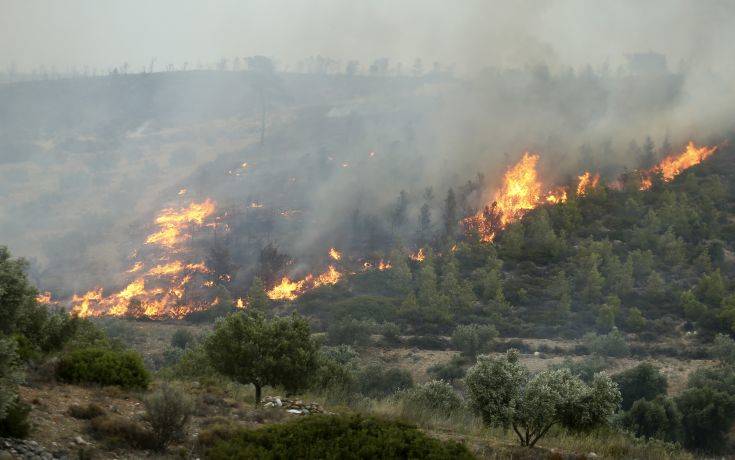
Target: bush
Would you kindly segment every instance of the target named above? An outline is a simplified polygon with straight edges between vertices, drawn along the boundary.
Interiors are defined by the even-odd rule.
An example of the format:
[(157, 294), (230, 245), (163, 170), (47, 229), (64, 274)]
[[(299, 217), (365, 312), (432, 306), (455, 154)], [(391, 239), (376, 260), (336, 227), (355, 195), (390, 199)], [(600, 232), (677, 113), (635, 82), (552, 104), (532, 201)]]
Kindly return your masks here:
[(360, 392), (365, 396), (378, 398), (390, 395), (398, 391), (407, 389), (413, 387), (413, 380), (411, 374), (407, 370), (398, 368), (385, 368), (383, 365), (375, 363), (367, 366), (360, 371), (358, 379)]
[(146, 411), (145, 419), (151, 426), (155, 444), (158, 449), (164, 449), (171, 441), (183, 439), (185, 435), (186, 427), (193, 409), (191, 401), (179, 390), (168, 385), (164, 385), (144, 400)]
[(406, 345), (410, 347), (414, 347), (426, 350), (445, 350), (449, 348), (450, 344), (445, 338), (438, 336), (425, 335), (423, 336), (412, 336), (407, 340)]
[(465, 355), (472, 358), (476, 357), (479, 353), (486, 353), (492, 349), (493, 341), (498, 335), (497, 329), (491, 325), (469, 324), (471, 325), (461, 325), (457, 326), (452, 334), (452, 343), (456, 349), (460, 351)]
[(374, 327), (374, 322), (358, 320), (353, 318), (347, 318), (341, 320), (335, 321), (330, 325), (327, 331), (327, 339), (330, 344), (337, 345), (343, 344), (355, 346), (368, 346), (372, 341), (371, 337)]
[(90, 420), (94, 418), (105, 414), (104, 409), (98, 405), (94, 403), (90, 403), (85, 406), (79, 405), (72, 405), (68, 408), (68, 412), (71, 417), (79, 419)]
[(214, 460), (223, 459), (258, 459), (291, 458), (307, 459), (340, 458), (365, 459), (372, 458), (391, 458), (472, 459), (472, 454), (462, 445), (452, 441), (441, 441), (428, 436), (412, 426), (401, 422), (367, 418), (358, 415), (330, 416), (315, 415), (287, 423), (274, 425), (256, 430), (244, 430), (216, 442), (214, 446), (207, 451), (207, 458)]
[(389, 344), (393, 344), (400, 343), (400, 330), (399, 326), (394, 323), (386, 322), (381, 325), (381, 332), (384, 338)]
[(665, 376), (661, 374), (659, 370), (649, 363), (642, 363), (637, 366), (613, 376), (613, 380), (618, 384), (623, 399), (621, 404), (622, 410), (627, 410), (631, 408), (634, 402), (643, 399), (650, 401), (661, 395), (666, 395), (668, 384)]
[(31, 410), (31, 406), (16, 398), (7, 408), (4, 417), (0, 418), (0, 436), (16, 438), (24, 438), (29, 434), (31, 426), (28, 420), (28, 416)]
[(416, 411), (424, 413), (437, 414), (445, 416), (450, 416), (460, 410), (463, 406), (462, 400), (457, 394), (449, 383), (441, 380), (434, 380), (405, 391), (401, 395), (401, 400), (403, 404), (403, 410), (404, 414), (409, 414)]
[(676, 404), (681, 412), (683, 432), (682, 443), (687, 449), (711, 452), (717, 452), (722, 450), (726, 443), (726, 436), (735, 421), (735, 397), (729, 394), (718, 391), (710, 387), (688, 388), (676, 398)]
[(121, 351), (97, 348), (74, 350), (61, 357), (57, 370), (57, 375), (61, 380), (73, 383), (94, 383), (102, 385), (118, 385), (124, 388), (147, 388), (150, 381), (150, 377), (139, 354), (133, 351)]
[(357, 379), (355, 374), (354, 367), (347, 363), (343, 364), (334, 359), (322, 354), (319, 360), (319, 365), (312, 380), (311, 388), (316, 392), (326, 396), (330, 402), (344, 402), (353, 394), (357, 391)]
[(630, 355), (630, 348), (623, 334), (615, 327), (610, 333), (603, 335), (599, 335), (592, 333), (585, 335), (585, 341), (591, 352), (604, 356), (617, 357), (624, 357)]
[(356, 359), (359, 355), (351, 346), (347, 345), (339, 345), (332, 347), (323, 347), (321, 350), (322, 355), (327, 358), (333, 360), (342, 365), (346, 365), (349, 364)]
[(176, 348), (185, 349), (191, 345), (195, 340), (194, 335), (190, 331), (186, 329), (181, 328), (176, 330), (172, 336), (171, 341), (171, 345)]
[(127, 448), (132, 447), (140, 449), (154, 449), (157, 445), (152, 432), (144, 427), (141, 423), (127, 419), (117, 415), (105, 415), (91, 419), (90, 428), (94, 436), (105, 441), (109, 445), (114, 447)]
[(579, 361), (575, 361), (567, 357), (562, 363), (550, 366), (551, 369), (560, 369), (564, 368), (569, 369), (571, 373), (579, 377), (583, 381), (587, 383), (591, 382), (595, 374), (603, 371), (610, 365), (604, 357), (597, 355), (591, 355)]
[(202, 379), (213, 378), (218, 375), (211, 362), (203, 346), (199, 345), (186, 350), (180, 358), (168, 371), (174, 377), (182, 379)]
[(674, 442), (680, 438), (682, 417), (675, 403), (670, 399), (658, 396), (655, 400), (640, 399), (634, 402), (630, 410), (623, 414), (621, 421), (623, 426), (639, 437), (650, 438), (655, 438), (667, 441)]
[(450, 382), (464, 377), (466, 373), (465, 365), (467, 364), (467, 360), (459, 356), (455, 356), (445, 363), (439, 363), (432, 366), (427, 369), (428, 374), (435, 379)]

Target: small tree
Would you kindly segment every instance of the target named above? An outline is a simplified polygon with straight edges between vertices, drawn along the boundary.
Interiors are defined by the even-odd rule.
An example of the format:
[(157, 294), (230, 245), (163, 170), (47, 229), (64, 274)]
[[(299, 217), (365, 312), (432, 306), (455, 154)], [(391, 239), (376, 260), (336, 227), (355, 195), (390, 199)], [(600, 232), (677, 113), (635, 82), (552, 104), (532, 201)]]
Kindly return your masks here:
[(637, 366), (622, 372), (614, 376), (613, 379), (618, 385), (622, 396), (622, 408), (627, 411), (638, 399), (653, 400), (658, 396), (666, 394), (668, 384), (665, 376), (655, 367), (649, 363), (642, 363)]
[(252, 282), (247, 294), (247, 305), (249, 309), (263, 312), (267, 311), (270, 304), (270, 300), (267, 295), (264, 282), (259, 277), (255, 277)]
[(179, 328), (173, 333), (171, 340), (171, 345), (181, 349), (185, 349), (194, 342), (194, 337), (192, 333), (187, 329)]
[(461, 325), (457, 326), (452, 334), (452, 344), (466, 356), (474, 358), (480, 353), (489, 351), (494, 339), (498, 337), (498, 331), (493, 325), (485, 325), (472, 324), (468, 325)]
[(466, 382), (472, 409), (481, 416), (486, 425), (513, 429), (522, 445), (531, 447), (556, 424), (575, 430), (589, 429), (604, 424), (618, 407), (621, 399), (617, 385), (604, 374), (596, 374), (590, 385), (584, 383), (567, 369), (547, 370), (530, 377), (529, 370), (518, 362), (518, 352), (510, 349), (505, 357), (496, 359), (484, 356), (468, 371)]
[(634, 402), (631, 409), (622, 416), (621, 422), (624, 427), (630, 430), (638, 437), (655, 438), (673, 442), (677, 441), (680, 437), (682, 416), (675, 403), (670, 399), (659, 396), (655, 399), (651, 401), (640, 399)]
[(156, 445), (160, 449), (164, 449), (172, 440), (179, 440), (184, 437), (186, 429), (192, 410), (192, 403), (180, 390), (168, 385), (164, 385), (144, 400), (146, 411), (145, 419), (150, 423)]
[(253, 384), (255, 388), (255, 402), (260, 404), (262, 387), (266, 385), (282, 385), (290, 393), (306, 387), (309, 379), (317, 366), (317, 344), (311, 337), (308, 322), (297, 315), (287, 318), (278, 317), (268, 320), (262, 315), (256, 312), (238, 312), (218, 321), (215, 326), (215, 331), (205, 342), (206, 352), (216, 370), (242, 384)]

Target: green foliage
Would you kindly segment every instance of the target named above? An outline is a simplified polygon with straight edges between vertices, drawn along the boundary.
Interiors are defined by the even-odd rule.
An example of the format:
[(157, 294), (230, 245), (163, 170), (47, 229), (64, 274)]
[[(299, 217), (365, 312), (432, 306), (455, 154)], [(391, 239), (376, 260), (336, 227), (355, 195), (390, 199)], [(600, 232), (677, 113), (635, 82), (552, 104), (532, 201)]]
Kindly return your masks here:
[(459, 356), (455, 356), (445, 363), (438, 363), (428, 368), (427, 373), (433, 378), (437, 380), (443, 380), (449, 382), (463, 378), (466, 373), (465, 365), (467, 364), (467, 360)]
[(718, 334), (713, 341), (712, 349), (712, 353), (715, 358), (719, 360), (721, 364), (729, 366), (735, 366), (735, 341), (730, 336), (723, 334)]
[(254, 384), (256, 391), (256, 404), (260, 401), (262, 387), (266, 385), (274, 386), (281, 385), (290, 393), (306, 387), (317, 365), (317, 345), (310, 335), (310, 328), (307, 321), (296, 315), (289, 318), (276, 317), (270, 320), (256, 312), (238, 312), (218, 321), (212, 334), (204, 341), (204, 347), (213, 367), (222, 374), (241, 384)]
[(271, 302), (266, 293), (266, 287), (261, 278), (255, 277), (252, 282), (247, 294), (247, 307), (256, 311), (266, 312), (270, 308)]
[(474, 458), (467, 448), (457, 443), (449, 441), (442, 441), (429, 437), (414, 427), (400, 422), (368, 418), (357, 415), (333, 416), (318, 416), (304, 417), (288, 423), (272, 425), (256, 430), (241, 431), (219, 441), (207, 451), (206, 457), (213, 460), (291, 458), (308, 459), (339, 458), (362, 459), (382, 458), (441, 459), (470, 459)]
[(352, 363), (359, 355), (351, 346), (347, 345), (339, 345), (331, 347), (323, 347), (320, 352), (327, 358), (333, 360), (339, 364), (343, 365), (347, 365)]
[(0, 418), (4, 417), (10, 407), (17, 400), (17, 386), (20, 382), (22, 378), (21, 370), (18, 361), (18, 356), (16, 352), (17, 346), (15, 340), (4, 338), (0, 338)]
[(192, 404), (188, 397), (176, 388), (168, 385), (164, 385), (145, 398), (144, 402), (146, 410), (145, 419), (151, 426), (155, 446), (159, 449), (164, 449), (171, 441), (180, 440), (185, 437), (186, 430), (193, 408)]
[(318, 362), (318, 366), (311, 381), (311, 386), (312, 390), (326, 397), (327, 401), (339, 403), (347, 402), (353, 394), (358, 392), (357, 372), (354, 365), (349, 361), (341, 362), (321, 352)]
[(173, 364), (169, 370), (168, 370), (173, 377), (183, 379), (213, 379), (217, 374), (217, 372), (212, 364), (208, 355), (203, 345), (200, 344), (196, 346), (188, 348), (180, 357), (177, 362)]
[(552, 369), (560, 369), (565, 368), (585, 382), (589, 383), (593, 380), (594, 375), (605, 370), (609, 367), (609, 363), (607, 359), (599, 355), (594, 354), (583, 359), (576, 361), (568, 357), (561, 363), (549, 367)]
[(622, 401), (621, 406), (623, 410), (627, 410), (632, 406), (634, 402), (640, 399), (644, 399), (650, 401), (659, 396), (666, 395), (668, 384), (665, 376), (654, 366), (649, 363), (641, 363), (641, 364), (613, 376), (613, 380), (618, 384), (622, 397)]
[(380, 329), (384, 339), (391, 344), (396, 344), (400, 342), (400, 327), (394, 323), (388, 322), (382, 324)]
[(469, 324), (471, 325), (460, 325), (456, 327), (452, 334), (452, 343), (456, 349), (460, 350), (465, 355), (472, 358), (476, 357), (478, 354), (487, 352), (492, 350), (493, 342), (499, 335), (497, 329), (491, 325)]
[(375, 324), (369, 321), (363, 321), (350, 317), (344, 319), (335, 321), (330, 324), (327, 331), (327, 339), (330, 344), (334, 345), (338, 345), (342, 344), (356, 346), (366, 346), (372, 343), (371, 334), (375, 328)]
[(409, 371), (395, 367), (387, 367), (379, 363), (372, 363), (361, 369), (358, 375), (358, 383), (360, 393), (369, 397), (378, 398), (388, 396), (397, 392), (403, 390), (413, 387), (413, 380)]
[(4, 437), (21, 438), (27, 437), (31, 429), (31, 425), (28, 419), (31, 409), (29, 405), (17, 398), (6, 408), (4, 416), (0, 418), (0, 436)]
[(404, 410), (410, 413), (420, 412), (426, 414), (436, 414), (446, 417), (450, 416), (460, 410), (463, 406), (462, 400), (449, 383), (442, 380), (433, 380), (428, 382), (414, 387), (401, 393), (400, 397)]
[(27, 264), (23, 259), (12, 259), (7, 247), (0, 245), (0, 304), (2, 308), (0, 312), (0, 331), (6, 334), (10, 334), (16, 331), (27, 318), (26, 314), (35, 310), (36, 302), (35, 297), (36, 291), (28, 282), (25, 275)]
[(157, 443), (152, 432), (144, 426), (141, 422), (128, 419), (118, 415), (109, 414), (96, 417), (90, 420), (90, 430), (95, 437), (102, 440), (111, 447), (116, 448), (130, 449), (131, 447), (141, 449), (157, 449)]
[(711, 307), (717, 307), (721, 305), (726, 293), (725, 282), (721, 274), (719, 268), (713, 272), (705, 275), (701, 277), (696, 287), (695, 292), (699, 300)]
[(660, 396), (652, 400), (640, 399), (634, 402), (629, 410), (622, 415), (621, 420), (622, 426), (629, 430), (634, 434), (639, 437), (660, 439), (666, 441), (675, 442), (679, 440), (681, 436), (682, 420), (682, 415), (673, 400)]
[(714, 389), (710, 387), (690, 387), (680, 394), (675, 401), (682, 414), (682, 423), (683, 431), (682, 444), (688, 449), (712, 452), (719, 452), (724, 448), (726, 441), (726, 436), (735, 421), (735, 398), (731, 395)]
[(480, 357), (477, 364), (468, 371), (466, 382), (472, 409), (479, 414), (486, 425), (514, 429), (522, 446), (533, 446), (553, 426), (557, 424), (573, 430), (584, 430), (604, 425), (618, 407), (621, 399), (617, 385), (603, 374), (597, 374), (588, 386), (567, 369), (546, 370), (531, 377), (529, 371), (519, 363), (517, 350), (510, 350), (504, 358)]
[(57, 366), (57, 375), (61, 380), (73, 383), (88, 383), (104, 385), (116, 385), (126, 388), (147, 388), (151, 378), (139, 354), (133, 351), (122, 351), (98, 348), (76, 349), (62, 356)]
[(628, 356), (630, 353), (630, 349), (624, 335), (615, 327), (609, 334), (599, 335), (592, 333), (586, 334), (584, 338), (586, 344), (592, 353), (602, 355), (600, 356), (621, 357)]
[(171, 345), (181, 349), (185, 349), (189, 347), (195, 340), (194, 336), (188, 329), (180, 328), (173, 333), (171, 340)]

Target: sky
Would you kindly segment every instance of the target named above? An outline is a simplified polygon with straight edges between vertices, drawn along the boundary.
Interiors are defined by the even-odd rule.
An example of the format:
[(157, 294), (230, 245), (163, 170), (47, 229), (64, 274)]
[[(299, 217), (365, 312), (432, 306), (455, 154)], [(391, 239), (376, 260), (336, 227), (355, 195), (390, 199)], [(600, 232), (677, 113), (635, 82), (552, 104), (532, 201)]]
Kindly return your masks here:
[(342, 60), (359, 59), (364, 65), (381, 56), (409, 65), (419, 56), (426, 63), (454, 64), (458, 70), (474, 71), (489, 66), (520, 66), (542, 62), (552, 66), (615, 65), (622, 63), (626, 54), (653, 51), (666, 54), (672, 69), (681, 63), (732, 70), (731, 45), (734, 39), (735, 2), (718, 0), (698, 1), (677, 0), (617, 1), (556, 0), (541, 1), (519, 0), (502, 2), (483, 0), (210, 0), (0, 0), (0, 72), (14, 65), (21, 72), (44, 66), (63, 71), (74, 67), (108, 69), (128, 62), (132, 70), (138, 70), (155, 58), (158, 70), (169, 64), (211, 64), (221, 59), (261, 54), (275, 58), (282, 65), (291, 65), (310, 56), (320, 55)]

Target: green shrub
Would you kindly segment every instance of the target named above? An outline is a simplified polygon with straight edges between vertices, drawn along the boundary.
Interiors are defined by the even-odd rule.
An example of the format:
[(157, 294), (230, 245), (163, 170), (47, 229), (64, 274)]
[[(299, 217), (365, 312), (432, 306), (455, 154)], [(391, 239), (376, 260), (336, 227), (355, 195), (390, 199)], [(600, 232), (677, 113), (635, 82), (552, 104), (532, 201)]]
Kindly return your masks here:
[(327, 358), (333, 360), (342, 365), (350, 364), (352, 362), (359, 356), (357, 352), (349, 345), (339, 345), (332, 347), (323, 347), (321, 350), (322, 355)]
[(719, 452), (725, 447), (727, 434), (735, 421), (735, 398), (731, 395), (714, 389), (710, 387), (701, 387), (697, 388), (688, 388), (676, 398), (676, 404), (682, 414), (682, 422), (683, 434), (682, 443), (687, 449), (711, 452)]
[(176, 330), (172, 336), (171, 341), (171, 345), (181, 349), (185, 349), (191, 345), (195, 341), (195, 337), (190, 331), (186, 329), (181, 328)]
[(438, 363), (432, 366), (427, 369), (428, 374), (433, 378), (437, 380), (443, 380), (449, 382), (463, 378), (466, 373), (465, 365), (467, 364), (467, 360), (460, 356), (455, 356), (445, 363)]
[(334, 359), (322, 354), (319, 359), (318, 366), (316, 371), (312, 379), (311, 388), (316, 392), (326, 396), (330, 402), (344, 402), (353, 394), (357, 392), (357, 381), (356, 372), (353, 366), (348, 363), (342, 364)]
[(609, 334), (599, 335), (592, 333), (586, 334), (584, 338), (588, 347), (591, 352), (602, 356), (619, 357), (624, 357), (630, 355), (630, 349), (625, 337), (616, 327)]
[(374, 363), (363, 368), (359, 373), (358, 379), (360, 392), (366, 396), (375, 398), (384, 397), (409, 388), (413, 387), (413, 380), (409, 371), (399, 368), (386, 368), (383, 364)]
[(622, 410), (628, 410), (638, 399), (653, 400), (658, 396), (666, 394), (668, 384), (665, 376), (661, 374), (659, 370), (649, 363), (642, 363), (637, 366), (613, 376), (613, 380), (617, 383), (623, 399), (621, 404)]
[(498, 331), (493, 325), (487, 325), (471, 324), (469, 325), (461, 325), (456, 327), (452, 334), (452, 343), (456, 349), (460, 351), (465, 355), (472, 358), (476, 357), (479, 353), (485, 353), (491, 350), (493, 345), (493, 341), (498, 337)]
[(31, 406), (16, 398), (7, 408), (4, 417), (0, 418), (0, 436), (16, 438), (24, 438), (29, 434), (31, 426), (28, 417), (31, 410)]
[(214, 378), (218, 375), (207, 355), (206, 351), (202, 345), (197, 345), (186, 350), (180, 357), (177, 362), (173, 364), (170, 368), (166, 370), (169, 375), (181, 379), (203, 379)]
[(125, 388), (147, 388), (150, 381), (150, 377), (139, 354), (133, 351), (121, 351), (98, 348), (74, 350), (61, 357), (57, 370), (57, 375), (61, 380), (73, 383), (93, 383), (103, 385), (118, 385)]
[(82, 405), (72, 405), (68, 408), (67, 412), (71, 417), (79, 419), (90, 420), (94, 418), (105, 414), (104, 409), (100, 406), (94, 403), (90, 403), (84, 406)]
[(634, 402), (630, 410), (624, 413), (621, 420), (623, 426), (639, 437), (650, 438), (655, 438), (667, 441), (676, 442), (680, 437), (682, 416), (675, 403), (670, 399), (662, 397), (658, 397), (653, 400), (640, 399)]
[(374, 322), (359, 320), (352, 318), (344, 319), (332, 322), (327, 331), (327, 339), (330, 344), (335, 345), (343, 344), (357, 346), (365, 346), (370, 344), (372, 340), (371, 335), (375, 327)]
[(563, 362), (549, 367), (552, 369), (558, 369), (565, 368), (570, 370), (572, 374), (576, 375), (583, 381), (587, 383), (591, 382), (595, 374), (603, 371), (609, 367), (607, 359), (599, 355), (592, 355), (578, 361), (575, 361), (570, 358), (565, 358)]
[(169, 385), (165, 385), (144, 399), (146, 411), (145, 419), (151, 426), (155, 444), (157, 449), (164, 449), (171, 441), (180, 440), (185, 437), (186, 428), (193, 409), (191, 401), (179, 390)]
[(104, 415), (92, 419), (90, 423), (90, 429), (95, 437), (106, 442), (110, 446), (123, 448), (154, 449), (157, 445), (153, 433), (140, 423), (123, 417), (118, 415)]
[(409, 413), (419, 412), (449, 416), (458, 411), (464, 406), (461, 399), (449, 383), (441, 380), (433, 380), (404, 391), (401, 395), (404, 414)]
[(278, 458), (319, 459), (328, 458), (373, 459), (377, 458), (446, 459), (473, 459), (472, 455), (463, 445), (450, 441), (442, 441), (429, 437), (414, 427), (405, 423), (363, 417), (358, 415), (348, 416), (311, 416), (288, 423), (274, 425), (256, 430), (243, 430), (225, 439), (219, 440), (207, 453), (208, 459), (269, 459)]
[(386, 322), (381, 325), (381, 332), (385, 340), (386, 341), (391, 344), (395, 344), (400, 343), (400, 330), (399, 326), (394, 323)]

